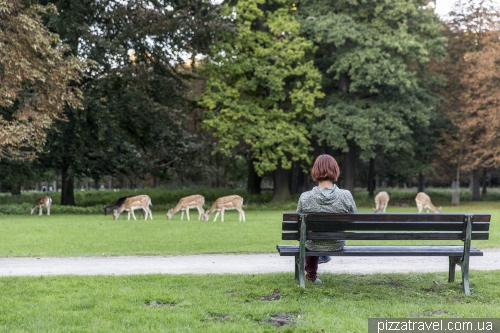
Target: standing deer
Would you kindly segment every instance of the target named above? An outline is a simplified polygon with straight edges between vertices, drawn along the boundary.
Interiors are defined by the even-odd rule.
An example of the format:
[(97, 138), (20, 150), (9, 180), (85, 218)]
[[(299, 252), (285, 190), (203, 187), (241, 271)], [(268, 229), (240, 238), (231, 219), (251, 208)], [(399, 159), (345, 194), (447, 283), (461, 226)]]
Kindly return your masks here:
[(423, 209), (427, 209), (427, 213), (429, 213), (429, 209), (436, 213), (440, 213), (442, 207), (436, 208), (432, 203), (430, 197), (423, 192), (419, 192), (415, 198), (416, 203), (418, 210), (419, 213), (422, 213)]
[(210, 215), (215, 211), (217, 212), (214, 219), (214, 223), (217, 219), (220, 212), (221, 214), (221, 221), (224, 222), (224, 210), (231, 210), (236, 209), (239, 213), (239, 221), (243, 220), (245, 223), (245, 214), (242, 208), (243, 202), (243, 197), (236, 195), (232, 195), (223, 197), (217, 199), (212, 206), (208, 211), (204, 213), (203, 218), (204, 221), (208, 221)]
[(375, 213), (382, 211), (382, 213), (385, 213), (388, 205), (389, 200), (389, 196), (387, 192), (383, 191), (381, 191), (374, 197), (376, 207), (375, 209)]
[[(126, 198), (128, 198), (133, 196), (125, 196), (127, 197), (122, 197), (118, 199), (115, 203), (104, 207), (104, 214), (106, 215), (111, 212), (120, 207), (124, 202)], [(142, 209), (137, 209), (138, 211), (138, 217), (141, 218), (141, 216), (144, 216), (144, 210)]]
[(203, 206), (205, 202), (205, 198), (200, 195), (192, 195), (180, 199), (177, 205), (172, 209), (168, 210), (167, 215), (166, 213), (167, 220), (170, 220), (175, 213), (181, 210), (181, 220), (183, 220), (184, 212), (186, 212), (188, 222), (190, 219), (189, 210), (193, 208), (197, 208), (199, 213), (198, 220), (202, 218), (204, 211)]
[(39, 210), (39, 214), (40, 216), (43, 215), (43, 208), (41, 207), (45, 206), (47, 209), (47, 215), (50, 216), (50, 208), (52, 203), (52, 199), (50, 196), (46, 196), (37, 200), (35, 204), (30, 210), (30, 214), (33, 214), (34, 211), (38, 206)]
[(134, 210), (139, 209), (143, 209), (145, 213), (145, 221), (148, 217), (148, 213), (152, 221), (152, 213), (149, 206), (152, 205), (150, 197), (146, 195), (139, 195), (137, 196), (127, 197), (120, 206), (113, 210), (113, 217), (116, 221), (120, 214), (124, 211), (128, 211), (128, 220), (130, 220), (130, 215), (131, 213), (135, 220), (137, 220), (134, 213)]

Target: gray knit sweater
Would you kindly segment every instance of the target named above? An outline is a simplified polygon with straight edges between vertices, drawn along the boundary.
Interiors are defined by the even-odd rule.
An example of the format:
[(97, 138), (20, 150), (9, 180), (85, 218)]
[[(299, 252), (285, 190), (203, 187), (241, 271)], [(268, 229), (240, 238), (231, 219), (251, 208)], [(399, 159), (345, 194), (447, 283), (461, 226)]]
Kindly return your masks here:
[[(321, 188), (316, 186), (310, 191), (305, 192), (300, 196), (297, 207), (297, 212), (322, 213), (356, 213), (357, 211), (356, 205), (350, 191), (340, 189), (335, 185), (330, 188)], [(308, 240), (306, 243), (306, 248), (311, 251), (341, 251), (345, 244), (345, 241), (327, 240)]]

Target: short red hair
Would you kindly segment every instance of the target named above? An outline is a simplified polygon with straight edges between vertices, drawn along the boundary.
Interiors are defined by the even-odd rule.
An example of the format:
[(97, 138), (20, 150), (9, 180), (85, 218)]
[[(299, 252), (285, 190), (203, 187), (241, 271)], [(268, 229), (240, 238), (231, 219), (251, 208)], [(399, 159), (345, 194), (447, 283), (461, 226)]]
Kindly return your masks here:
[(314, 181), (322, 181), (329, 180), (333, 182), (337, 181), (340, 174), (340, 169), (337, 162), (331, 155), (324, 154), (317, 157), (313, 166), (312, 170), (311, 175)]

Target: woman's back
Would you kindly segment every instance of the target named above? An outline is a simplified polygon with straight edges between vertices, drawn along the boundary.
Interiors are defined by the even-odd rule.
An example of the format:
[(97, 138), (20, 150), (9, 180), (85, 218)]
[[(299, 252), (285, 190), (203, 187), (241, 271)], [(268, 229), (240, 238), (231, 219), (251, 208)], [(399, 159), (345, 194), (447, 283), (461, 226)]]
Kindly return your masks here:
[[(304, 192), (299, 199), (297, 210), (298, 212), (319, 213), (356, 213), (357, 211), (356, 205), (351, 193), (347, 190), (339, 189), (335, 184), (331, 187), (315, 187), (310, 191)], [(306, 249), (313, 251), (339, 251), (345, 246), (345, 241), (341, 240), (335, 241), (330, 240), (326, 241), (320, 240), (308, 240), (306, 243)]]

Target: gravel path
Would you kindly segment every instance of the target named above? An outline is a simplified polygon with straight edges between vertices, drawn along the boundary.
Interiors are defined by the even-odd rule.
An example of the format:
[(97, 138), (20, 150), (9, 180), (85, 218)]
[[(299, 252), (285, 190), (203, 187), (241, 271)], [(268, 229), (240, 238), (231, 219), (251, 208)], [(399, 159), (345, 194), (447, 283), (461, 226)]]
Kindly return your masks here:
[[(130, 256), (108, 257), (79, 257), (57, 258), (52, 257), (32, 258), (0, 258), (0, 276), (38, 276), (61, 275), (121, 275), (144, 274), (251, 274), (281, 272), (294, 272), (293, 257), (281, 257), (277, 254), (239, 254), (237, 255), (199, 255), (177, 256), (144, 256), (138, 257)], [(395, 273), (448, 271), (448, 257), (333, 257), (330, 262), (319, 266), (318, 272), (367, 274), (378, 273)], [(470, 257), (470, 270), (500, 270), (500, 249), (485, 249), (483, 257)]]

